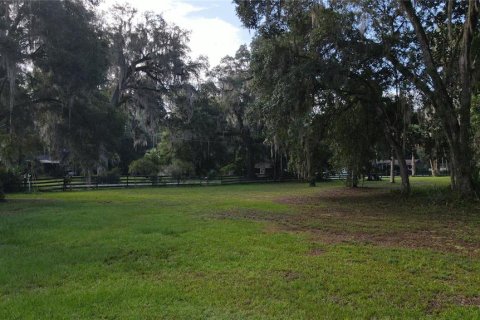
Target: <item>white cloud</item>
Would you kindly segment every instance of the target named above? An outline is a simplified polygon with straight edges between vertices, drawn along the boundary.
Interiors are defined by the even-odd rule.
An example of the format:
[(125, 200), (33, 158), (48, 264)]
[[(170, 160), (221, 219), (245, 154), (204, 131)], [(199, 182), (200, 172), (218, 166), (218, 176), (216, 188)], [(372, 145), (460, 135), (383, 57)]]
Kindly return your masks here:
[[(178, 0), (129, 0), (123, 1), (109, 0), (105, 0), (101, 7), (102, 9), (106, 9), (117, 2), (122, 3), (126, 2), (140, 11), (152, 11), (162, 13), (167, 22), (175, 24), (180, 27), (190, 31), (190, 40), (191, 56), (195, 58), (201, 55), (207, 56), (212, 67), (220, 62), (220, 59), (226, 55), (233, 55), (242, 43), (241, 30), (233, 24), (227, 21), (217, 18), (202, 17), (201, 12), (209, 9), (202, 7), (202, 1), (198, 1), (199, 5), (194, 5)], [(194, 16), (188, 16), (193, 13), (197, 14)]]

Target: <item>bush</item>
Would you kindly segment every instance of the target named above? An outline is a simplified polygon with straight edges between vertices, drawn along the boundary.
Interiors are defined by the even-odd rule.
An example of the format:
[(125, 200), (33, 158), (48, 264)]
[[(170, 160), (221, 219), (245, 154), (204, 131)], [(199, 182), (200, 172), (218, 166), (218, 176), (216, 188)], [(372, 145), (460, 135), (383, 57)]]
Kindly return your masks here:
[(110, 170), (101, 175), (97, 176), (97, 182), (101, 184), (116, 184), (120, 183), (121, 178), (120, 169), (118, 168), (114, 168)]
[(184, 161), (180, 160), (175, 160), (172, 164), (166, 167), (166, 172), (173, 178), (177, 180), (181, 180), (187, 177), (191, 176), (194, 171), (193, 165), (189, 162)]
[(226, 176), (234, 174), (237, 172), (237, 166), (235, 163), (231, 163), (225, 166), (220, 169), (220, 173), (222, 176)]
[(129, 168), (129, 173), (132, 174), (137, 175), (141, 175), (156, 176), (158, 173), (159, 169), (157, 165), (152, 161), (150, 159), (144, 158), (140, 158), (142, 159), (135, 160), (130, 163)]
[(207, 175), (207, 179), (209, 180), (213, 180), (213, 179), (217, 178), (218, 174), (218, 172), (217, 171), (212, 169), (212, 170), (209, 171)]

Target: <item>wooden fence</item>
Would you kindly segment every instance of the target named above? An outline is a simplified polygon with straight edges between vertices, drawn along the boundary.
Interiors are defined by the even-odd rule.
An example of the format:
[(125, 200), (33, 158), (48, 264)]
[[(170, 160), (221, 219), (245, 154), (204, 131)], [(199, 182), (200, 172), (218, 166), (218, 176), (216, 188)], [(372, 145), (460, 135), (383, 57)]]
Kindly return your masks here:
[[(124, 188), (147, 187), (192, 186), (225, 185), (251, 183), (297, 182), (305, 182), (304, 180), (295, 178), (281, 179), (275, 179), (272, 177), (261, 177), (251, 178), (240, 176), (221, 176), (209, 179), (205, 177), (191, 177), (179, 179), (171, 176), (151, 176), (128, 175), (124, 176), (109, 177), (101, 176), (93, 176), (89, 178), (82, 176), (73, 176), (66, 178), (40, 178), (29, 181), (23, 181), (20, 189), (26, 192), (43, 191), (61, 191), (89, 189)], [(345, 174), (329, 175), (326, 180), (345, 180), (347, 175)]]
[(85, 189), (125, 188), (146, 187), (187, 186), (222, 185), (234, 184), (272, 182), (300, 181), (296, 179), (274, 179), (269, 177), (250, 179), (246, 177), (236, 176), (222, 176), (210, 179), (203, 177), (191, 177), (179, 179), (171, 176), (130, 176), (111, 177), (107, 178), (102, 176), (93, 176), (89, 178), (82, 176), (74, 176), (67, 178), (41, 178), (30, 181), (23, 181), (21, 189), (27, 192), (40, 191), (63, 191)]

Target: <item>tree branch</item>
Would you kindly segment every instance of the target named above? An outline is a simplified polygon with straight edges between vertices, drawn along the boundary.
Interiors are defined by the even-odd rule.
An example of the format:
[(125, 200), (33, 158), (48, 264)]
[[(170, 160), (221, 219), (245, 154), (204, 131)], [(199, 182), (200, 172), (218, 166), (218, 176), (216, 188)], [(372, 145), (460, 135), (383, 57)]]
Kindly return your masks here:
[(398, 0), (400, 6), (403, 10), (407, 16), (413, 27), (422, 52), (422, 56), (425, 63), (427, 73), (429, 74), (436, 89), (435, 91), (441, 95), (440, 99), (444, 100), (444, 104), (452, 105), (451, 99), (446, 89), (445, 85), (438, 72), (433, 57), (430, 47), (429, 41), (425, 31), (419, 18), (416, 13), (411, 0)]

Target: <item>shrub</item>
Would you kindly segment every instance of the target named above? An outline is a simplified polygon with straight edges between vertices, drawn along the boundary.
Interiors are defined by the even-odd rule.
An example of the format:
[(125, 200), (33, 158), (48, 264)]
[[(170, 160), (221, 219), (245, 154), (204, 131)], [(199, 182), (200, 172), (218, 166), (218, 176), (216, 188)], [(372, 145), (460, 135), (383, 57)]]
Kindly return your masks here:
[(142, 175), (155, 176), (158, 174), (159, 168), (154, 162), (147, 158), (140, 158), (142, 159), (135, 160), (130, 163), (129, 168), (129, 173), (131, 174), (138, 175)]
[(217, 171), (212, 169), (212, 170), (209, 171), (207, 175), (207, 179), (209, 180), (213, 180), (214, 179), (218, 176), (218, 172)]
[(115, 184), (120, 183), (121, 176), (119, 168), (114, 168), (110, 170), (101, 175), (97, 176), (97, 182), (101, 184)]
[(173, 178), (177, 180), (180, 180), (185, 178), (191, 176), (194, 171), (193, 165), (189, 162), (184, 161), (180, 160), (175, 160), (173, 163), (168, 166), (167, 166), (165, 171)]
[(231, 163), (225, 166), (220, 169), (220, 174), (224, 176), (235, 174), (237, 171), (237, 166), (235, 163)]

